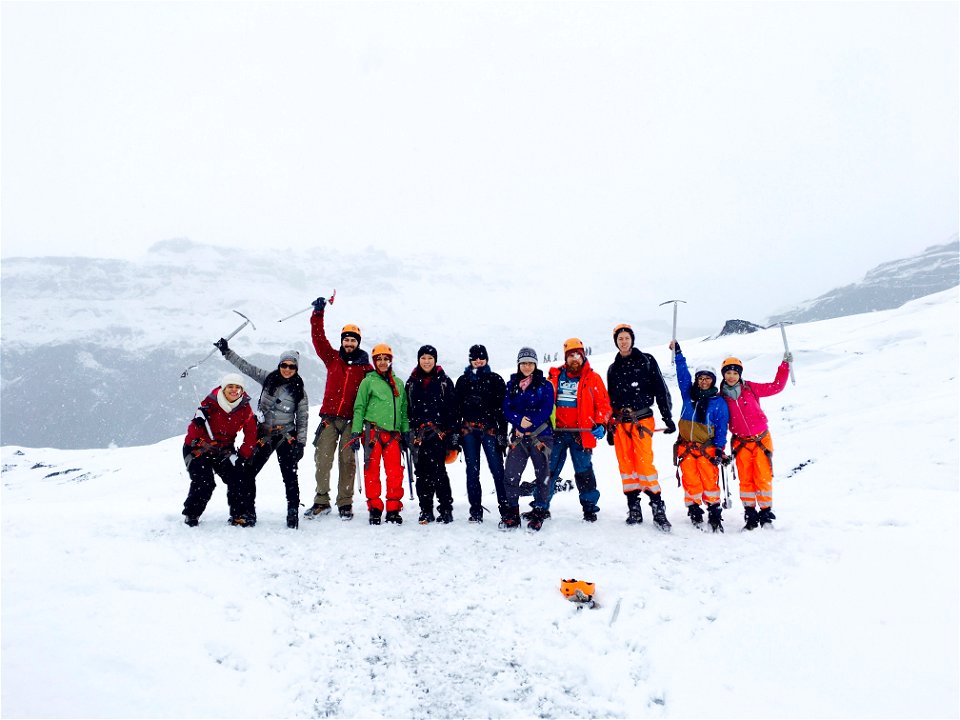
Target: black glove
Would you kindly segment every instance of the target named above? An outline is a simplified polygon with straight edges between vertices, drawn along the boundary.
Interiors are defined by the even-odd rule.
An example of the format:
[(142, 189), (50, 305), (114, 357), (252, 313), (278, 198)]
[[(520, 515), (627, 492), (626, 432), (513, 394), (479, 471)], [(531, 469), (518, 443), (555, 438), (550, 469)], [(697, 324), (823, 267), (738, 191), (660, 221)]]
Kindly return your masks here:
[(411, 432), (407, 431), (400, 434), (400, 444), (401, 450), (405, 452), (410, 449), (411, 445)]
[(729, 466), (733, 460), (733, 457), (729, 455), (723, 454), (722, 455), (722, 464), (725, 466)]
[(674, 353), (677, 354), (681, 354), (681, 351), (682, 353), (679, 343), (680, 342), (674, 341)]
[(292, 450), (292, 456), (295, 462), (299, 462), (303, 458), (304, 452), (304, 445), (299, 442), (294, 442)]
[(723, 457), (722, 453), (718, 453), (710, 457), (710, 462), (714, 465), (718, 467), (723, 463)]
[(676, 430), (676, 426), (673, 420), (669, 418), (664, 418), (663, 421), (665, 426), (663, 431), (665, 435), (674, 433)]
[(205, 430), (205, 420), (202, 416), (198, 416), (193, 418), (191, 422), (196, 425), (200, 428)]
[(612, 424), (608, 430), (606, 437), (607, 444), (611, 446), (615, 446), (615, 437)]
[(214, 343), (215, 347), (224, 355), (230, 350), (227, 339), (221, 337), (218, 341)]
[(454, 450), (461, 450), (461, 444), (460, 435), (457, 433), (451, 433), (449, 436), (449, 449)]
[(319, 297), (311, 303), (316, 312), (322, 312), (324, 309), (327, 302), (326, 298), (322, 297)]
[(357, 432), (351, 434), (351, 438), (349, 444), (354, 452), (359, 451), (362, 445), (362, 433)]

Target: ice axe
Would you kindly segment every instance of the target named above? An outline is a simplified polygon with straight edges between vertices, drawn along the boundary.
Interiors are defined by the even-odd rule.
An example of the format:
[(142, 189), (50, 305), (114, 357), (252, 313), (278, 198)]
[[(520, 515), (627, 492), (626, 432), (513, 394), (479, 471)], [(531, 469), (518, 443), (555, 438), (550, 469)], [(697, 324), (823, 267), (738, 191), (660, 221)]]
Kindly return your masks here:
[[(790, 352), (784, 325), (791, 324), (793, 322), (785, 321), (780, 321), (768, 327), (772, 328), (774, 325), (778, 325), (780, 328), (784, 346), (784, 352), (789, 353)], [(795, 385), (795, 378), (793, 368), (793, 364), (792, 361), (789, 365), (791, 383)]]
[[(245, 315), (233, 309), (233, 312), (244, 318), (244, 322), (223, 339), (230, 340), (242, 330), (248, 324), (256, 330), (255, 326), (251, 320)], [(185, 378), (191, 370), (196, 368), (210, 358), (218, 350), (215, 347), (211, 352), (197, 363), (189, 366), (182, 373), (180, 377)]]
[[(662, 306), (673, 302), (673, 321), (672, 340), (676, 342), (677, 316), (677, 307), (678, 303), (682, 303), (686, 304), (686, 301), (680, 300), (671, 300), (663, 302), (658, 305)], [(671, 355), (671, 365), (675, 365), (675, 350)]]
[[(311, 306), (304, 308), (293, 313), (277, 321), (279, 323), (281, 323), (311, 309), (313, 307), (311, 303)], [(336, 291), (334, 288), (332, 295), (326, 302), (331, 305), (335, 302)]]

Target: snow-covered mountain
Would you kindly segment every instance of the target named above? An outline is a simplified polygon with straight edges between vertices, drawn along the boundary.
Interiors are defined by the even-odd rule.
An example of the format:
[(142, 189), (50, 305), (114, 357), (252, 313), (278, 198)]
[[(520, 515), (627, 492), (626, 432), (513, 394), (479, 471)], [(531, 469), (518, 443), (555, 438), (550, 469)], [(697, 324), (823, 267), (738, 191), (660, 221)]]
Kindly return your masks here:
[(957, 286), (960, 282), (960, 241), (955, 234), (947, 243), (929, 247), (918, 255), (881, 264), (869, 271), (861, 281), (834, 289), (791, 310), (773, 315), (767, 320), (767, 324), (778, 322), (808, 322), (895, 308), (908, 301)]
[[(726, 535), (702, 534), (688, 525), (670, 459), (672, 437), (655, 435), (655, 456), (674, 533), (657, 533), (648, 522), (628, 528), (614, 452), (602, 442), (594, 456), (601, 496), (599, 522), (584, 525), (574, 493), (558, 493), (543, 531), (500, 533), (493, 523), (467, 524), (463, 463), (452, 464), (455, 523), (421, 528), (408, 498), (400, 528), (322, 518), (287, 531), (282, 483), (273, 460), (258, 478), (258, 525), (251, 529), (227, 527), (223, 486), (219, 486), (198, 528), (186, 528), (179, 513), (189, 484), (180, 457), (180, 435), (154, 445), (102, 450), (57, 450), (7, 446), (2, 449), (2, 696), (4, 717), (712, 717), (958, 717), (958, 661), (958, 291), (954, 288), (887, 311), (792, 326), (796, 384), (763, 401), (774, 440), (776, 530), (738, 533), (742, 515), (734, 482)], [(747, 379), (771, 380), (783, 351), (776, 328), (700, 342), (681, 339), (690, 364), (711, 363), (733, 353), (744, 361)], [(572, 577), (596, 582), (599, 608), (577, 611), (559, 592), (560, 579)], [(313, 484), (309, 455), (301, 464), (301, 496), (309, 497)], [(669, 368), (663, 342), (647, 349)], [(612, 355), (595, 353), (592, 363), (604, 369)], [(493, 490), (484, 465), (484, 493)]]

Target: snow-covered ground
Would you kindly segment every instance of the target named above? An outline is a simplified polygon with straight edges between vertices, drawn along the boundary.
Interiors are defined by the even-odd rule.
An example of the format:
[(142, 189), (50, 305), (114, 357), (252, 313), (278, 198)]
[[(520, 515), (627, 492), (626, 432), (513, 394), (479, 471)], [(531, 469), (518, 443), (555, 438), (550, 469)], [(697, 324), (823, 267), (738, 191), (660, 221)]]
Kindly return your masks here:
[[(949, 717), (958, 716), (958, 296), (956, 288), (888, 311), (790, 327), (797, 383), (764, 402), (776, 446), (774, 498), (778, 529), (744, 534), (735, 486), (725, 535), (702, 534), (687, 524), (670, 457), (671, 438), (657, 435), (655, 452), (674, 533), (660, 534), (647, 522), (628, 528), (613, 450), (603, 442), (594, 457), (602, 493), (599, 523), (583, 524), (574, 492), (559, 494), (542, 533), (498, 532), (495, 522), (467, 524), (463, 463), (451, 466), (456, 500), (454, 524), (419, 527), (414, 503), (406, 505), (404, 526), (369, 526), (361, 515), (348, 524), (330, 516), (285, 529), (282, 484), (273, 461), (260, 477), (257, 528), (228, 528), (223, 487), (219, 487), (198, 529), (183, 526), (180, 511), (187, 487), (178, 437), (147, 447), (86, 451), (2, 448), (2, 712), (4, 717)], [(745, 378), (771, 381), (782, 353), (779, 330), (682, 345), (692, 365), (736, 355), (745, 362)], [(595, 581), (600, 608), (578, 611), (557, 589), (565, 576)], [(303, 500), (313, 497), (310, 455), (301, 465)], [(591, 363), (604, 373), (613, 355), (595, 351)], [(484, 467), (487, 507), (496, 508), (492, 485)], [(669, 372), (665, 343), (652, 350)]]

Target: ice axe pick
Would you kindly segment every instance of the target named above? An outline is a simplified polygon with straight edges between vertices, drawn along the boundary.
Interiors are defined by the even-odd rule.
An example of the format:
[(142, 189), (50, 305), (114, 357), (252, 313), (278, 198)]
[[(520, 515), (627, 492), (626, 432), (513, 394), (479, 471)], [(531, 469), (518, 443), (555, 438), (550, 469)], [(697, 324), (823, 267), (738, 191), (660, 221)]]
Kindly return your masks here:
[[(779, 326), (780, 328), (784, 346), (784, 352), (788, 353), (790, 352), (784, 325), (793, 324), (788, 321), (781, 321), (773, 324)], [(789, 365), (791, 383), (795, 385), (795, 379), (792, 361)], [(773, 327), (773, 325), (768, 327)]]
[[(256, 330), (255, 326), (251, 320), (245, 315), (233, 309), (233, 312), (244, 318), (244, 322), (223, 339), (229, 340), (228, 341), (238, 334), (248, 324)], [(180, 377), (185, 378), (191, 370), (197, 368), (212, 356), (217, 350), (215, 347), (210, 353), (197, 363), (189, 366), (182, 373)]]
[[(662, 306), (673, 302), (673, 321), (672, 340), (676, 342), (677, 316), (677, 307), (678, 303), (682, 303), (686, 304), (686, 301), (680, 300), (671, 300), (663, 302), (658, 305)], [(675, 350), (671, 355), (671, 365), (675, 365)]]

